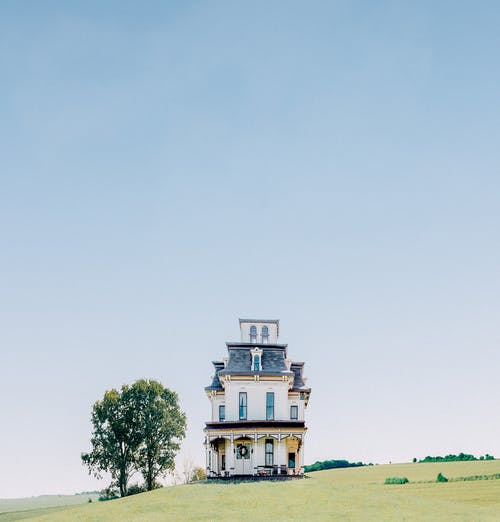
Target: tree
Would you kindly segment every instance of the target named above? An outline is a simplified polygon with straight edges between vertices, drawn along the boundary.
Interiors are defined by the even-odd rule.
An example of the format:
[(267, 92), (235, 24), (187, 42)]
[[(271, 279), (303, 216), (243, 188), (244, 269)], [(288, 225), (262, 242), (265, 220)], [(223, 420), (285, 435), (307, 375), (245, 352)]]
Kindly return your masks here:
[(126, 394), (136, 413), (136, 422), (141, 442), (135, 461), (137, 469), (142, 473), (148, 491), (158, 486), (157, 479), (174, 470), (174, 458), (180, 447), (180, 441), (185, 437), (186, 417), (179, 407), (177, 394), (156, 381), (143, 379), (136, 382), (127, 390)]
[(91, 420), (93, 427), (91, 442), (93, 448), (91, 452), (82, 454), (82, 461), (97, 478), (102, 478), (102, 472), (110, 472), (114, 484), (118, 486), (121, 496), (127, 496), (127, 485), (130, 477), (134, 470), (134, 458), (139, 446), (140, 441), (134, 420), (134, 413), (132, 409), (123, 399), (124, 386), (121, 393), (114, 389), (105, 392), (102, 401), (97, 401), (93, 406)]
[(191, 482), (194, 482), (206, 480), (206, 472), (204, 468), (198, 466), (193, 469), (193, 471), (191, 477)]
[(138, 380), (131, 386), (123, 385), (120, 392), (114, 389), (106, 392), (102, 401), (98, 401), (93, 405), (92, 418), (93, 431), (91, 439), (92, 452), (82, 454), (82, 461), (96, 477), (101, 478), (103, 472), (109, 472), (122, 497), (127, 495), (128, 481), (135, 471), (142, 472), (148, 491), (157, 487), (157, 479), (173, 469), (173, 459), (179, 448), (179, 441), (185, 436), (186, 416), (179, 408), (177, 394), (166, 388), (157, 381)]
[(184, 484), (189, 484), (192, 480), (193, 473), (195, 468), (194, 464), (191, 458), (185, 458), (183, 461), (181, 476), (181, 479)]

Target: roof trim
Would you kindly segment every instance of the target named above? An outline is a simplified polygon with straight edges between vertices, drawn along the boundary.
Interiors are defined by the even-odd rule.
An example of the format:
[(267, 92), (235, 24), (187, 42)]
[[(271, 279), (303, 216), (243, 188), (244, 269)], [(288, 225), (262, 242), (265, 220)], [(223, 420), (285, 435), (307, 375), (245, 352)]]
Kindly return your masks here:
[(251, 428), (280, 428), (287, 429), (305, 428), (305, 421), (297, 420), (299, 421), (287, 420), (272, 420), (268, 421), (264, 420), (240, 420), (238, 421), (206, 422), (205, 430), (218, 430), (244, 428), (246, 429)]
[(279, 324), (279, 319), (255, 319), (239, 318), (239, 323), (249, 323), (253, 322), (260, 323), (272, 323)]
[(267, 323), (276, 324), (277, 326), (277, 336), (279, 336), (279, 319), (257, 319), (239, 318), (239, 320), (240, 328), (242, 323)]
[(248, 376), (253, 379), (254, 375), (265, 376), (275, 376), (279, 377), (284, 376), (293, 376), (295, 375), (293, 371), (284, 370), (279, 372), (277, 371), (266, 371), (238, 370), (239, 371), (222, 369), (218, 373), (218, 375), (229, 375)]
[(228, 347), (241, 348), (247, 348), (256, 346), (263, 347), (267, 347), (275, 349), (277, 348), (279, 349), (283, 349), (287, 348), (288, 344), (279, 344), (267, 343), (245, 342), (226, 342), (226, 346)]

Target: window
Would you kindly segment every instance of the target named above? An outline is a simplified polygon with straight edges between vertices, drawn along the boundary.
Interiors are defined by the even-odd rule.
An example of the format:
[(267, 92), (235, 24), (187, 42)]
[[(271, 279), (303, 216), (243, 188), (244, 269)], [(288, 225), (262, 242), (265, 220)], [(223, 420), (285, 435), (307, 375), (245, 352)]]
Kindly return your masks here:
[(251, 356), (251, 367), (252, 371), (257, 372), (262, 371), (262, 353), (263, 353), (262, 349), (258, 348), (259, 347), (254, 347), (254, 348), (250, 350)]
[(242, 420), (246, 420), (247, 418), (247, 393), (245, 392), (240, 392), (239, 395), (239, 419)]
[(221, 457), (221, 471), (225, 471), (226, 467), (226, 458), (225, 454), (222, 454)]
[(263, 327), (262, 325), (261, 335), (262, 339), (262, 343), (268, 343), (269, 333), (268, 327), (264, 325)]
[(266, 439), (265, 444), (265, 466), (273, 466), (273, 463), (274, 443), (273, 439)]
[(219, 421), (221, 422), (225, 421), (225, 405), (219, 405)]
[(296, 405), (291, 405), (290, 408), (290, 419), (293, 420), (297, 420), (298, 418), (298, 406)]
[(252, 325), (250, 328), (250, 342), (256, 342), (257, 340), (257, 329), (255, 325)]
[(266, 420), (273, 420), (274, 418), (274, 392), (267, 392), (266, 395)]
[(295, 467), (295, 453), (288, 453), (288, 468), (294, 469)]

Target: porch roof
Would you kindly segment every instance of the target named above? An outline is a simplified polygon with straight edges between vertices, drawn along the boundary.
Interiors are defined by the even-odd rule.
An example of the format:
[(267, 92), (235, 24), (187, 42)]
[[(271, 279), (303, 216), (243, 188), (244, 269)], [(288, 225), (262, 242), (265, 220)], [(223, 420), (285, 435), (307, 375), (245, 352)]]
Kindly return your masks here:
[(305, 422), (301, 421), (283, 420), (285, 421), (273, 420), (266, 421), (260, 420), (242, 420), (238, 421), (208, 422), (206, 422), (206, 430), (221, 430), (244, 429), (252, 428), (253, 429), (260, 428), (264, 429), (273, 428), (290, 429), (305, 428)]

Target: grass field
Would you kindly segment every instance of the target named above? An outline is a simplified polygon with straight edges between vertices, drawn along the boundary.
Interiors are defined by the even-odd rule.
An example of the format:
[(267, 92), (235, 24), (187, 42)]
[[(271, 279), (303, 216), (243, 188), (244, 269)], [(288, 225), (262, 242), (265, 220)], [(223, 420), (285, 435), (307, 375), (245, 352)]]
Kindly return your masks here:
[[(171, 487), (110, 502), (89, 504), (48, 513), (39, 517), (37, 512), (31, 521), (152, 521), (177, 520), (181, 521), (278, 520), (298, 521), (335, 520), (427, 521), (452, 520), (477, 521), (500, 521), (500, 480), (483, 480), (471, 482), (421, 483), (416, 482), (434, 480), (439, 472), (449, 478), (474, 475), (488, 475), (500, 473), (500, 460), (492, 461), (384, 465), (369, 467), (332, 470), (310, 473), (307, 479), (284, 482), (266, 482), (231, 484), (201, 484)], [(395, 476), (407, 476), (411, 483), (403, 485), (384, 485), (385, 478)], [(1, 522), (12, 519), (0, 517)]]
[(73, 495), (44, 495), (40, 496), (14, 499), (0, 499), (0, 522), (6, 521), (23, 520), (50, 513), (61, 509), (65, 509), (69, 506), (80, 505), (88, 502), (89, 498), (97, 502), (99, 495), (94, 493)]

